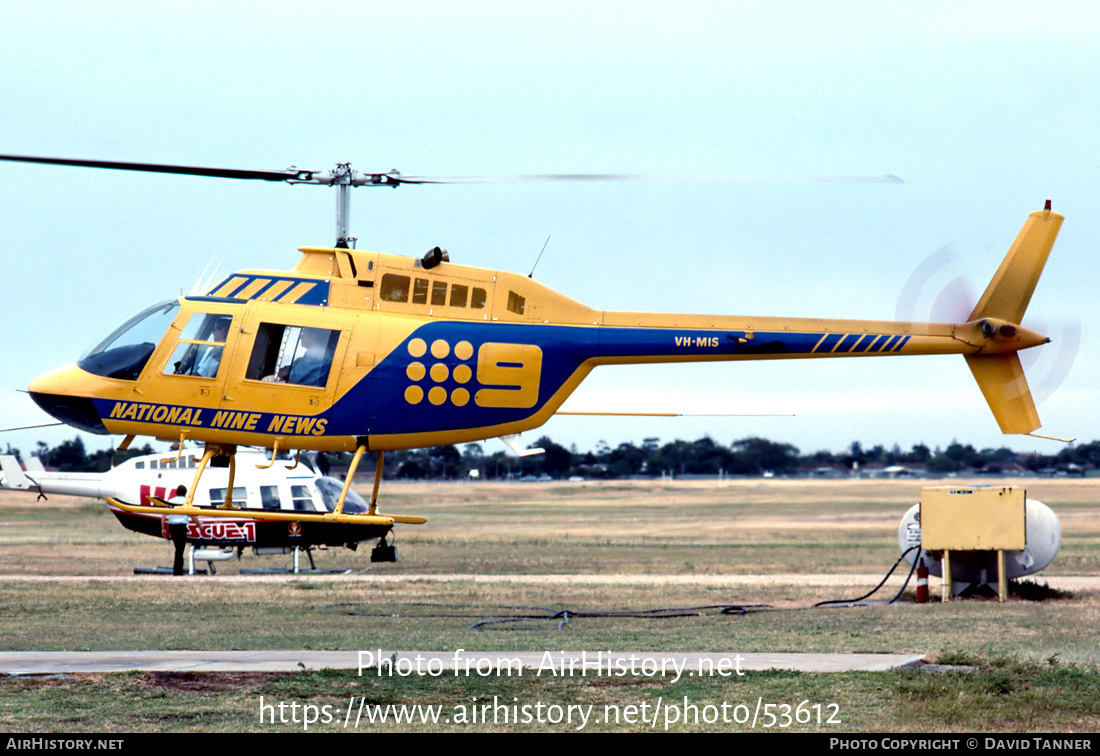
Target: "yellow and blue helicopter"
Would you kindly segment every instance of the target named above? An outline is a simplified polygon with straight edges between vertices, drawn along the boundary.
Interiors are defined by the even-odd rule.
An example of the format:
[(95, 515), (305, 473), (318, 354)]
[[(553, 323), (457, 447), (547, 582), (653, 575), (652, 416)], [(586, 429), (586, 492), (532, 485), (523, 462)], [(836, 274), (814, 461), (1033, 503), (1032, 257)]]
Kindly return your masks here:
[[(156, 304), (123, 324), (76, 363), (37, 378), (28, 389), (39, 406), (59, 420), (91, 433), (125, 435), (124, 447), (137, 435), (204, 444), (191, 492), (208, 463), (231, 468), (223, 511), (232, 516), (233, 456), (239, 444), (284, 450), (355, 452), (339, 503), (330, 514), (284, 516), (383, 525), (424, 522), (423, 518), (379, 513), (377, 503), (384, 451), (510, 437), (545, 424), (594, 367), (598, 365), (950, 354), (963, 354), (1003, 433), (1030, 434), (1041, 426), (1017, 353), (1050, 340), (1020, 324), (1064, 218), (1049, 208), (1032, 213), (965, 323), (929, 323), (602, 311), (579, 303), (523, 275), (455, 264), (437, 247), (418, 259), (352, 248), (346, 226), (350, 187), (440, 183), (447, 179), (352, 171), (346, 163), (331, 171), (252, 171), (0, 155), (2, 160), (329, 185), (338, 188), (337, 241), (334, 247), (306, 247), (293, 270), (240, 270), (199, 294)], [(373, 494), (367, 514), (344, 513), (343, 502), (363, 453), (378, 453)], [(155, 499), (155, 511), (212, 514), (189, 500), (177, 508)]]

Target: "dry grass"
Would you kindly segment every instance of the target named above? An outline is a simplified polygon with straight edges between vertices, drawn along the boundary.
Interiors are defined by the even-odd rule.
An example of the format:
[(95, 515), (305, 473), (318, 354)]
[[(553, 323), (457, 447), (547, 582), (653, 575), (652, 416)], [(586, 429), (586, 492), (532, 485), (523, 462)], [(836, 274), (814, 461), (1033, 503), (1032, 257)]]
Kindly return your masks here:
[[(613, 686), (541, 681), (535, 686), (395, 681), (369, 689), (378, 700), (398, 703), (451, 702), (496, 695), (554, 700), (642, 703), (673, 694), (699, 700), (836, 700), (844, 710), (844, 731), (1093, 730), (1100, 724), (1100, 645), (1094, 631), (1100, 619), (1100, 594), (1086, 592), (1052, 600), (879, 606), (662, 619), (576, 618), (559, 631), (557, 622), (534, 620), (493, 630), (470, 630), (469, 625), (518, 605), (590, 611), (763, 602), (779, 608), (805, 608), (817, 600), (855, 596), (874, 584), (897, 557), (896, 523), (919, 494), (919, 481), (770, 481), (507, 484), (386, 484), (384, 510), (428, 516), (428, 525), (399, 529), (400, 564), (370, 565), (368, 551), (332, 550), (318, 554), (319, 567), (350, 567), (357, 574), (337, 577), (237, 577), (239, 567), (290, 563), (288, 556), (219, 564), (219, 578), (130, 578), (131, 568), (169, 562), (170, 544), (123, 530), (101, 503), (54, 498), (46, 504), (4, 491), (0, 499), (0, 650), (371, 648), (513, 650), (580, 649), (730, 651), (906, 652), (978, 665), (978, 675), (934, 680), (905, 674), (805, 676), (766, 673), (738, 683), (698, 682), (674, 689), (652, 682)], [(313, 674), (223, 678), (198, 676), (110, 675), (54, 680), (0, 680), (0, 726), (10, 730), (259, 729), (254, 706), (259, 695), (308, 700), (364, 693), (363, 682), (354, 678)], [(1063, 522), (1063, 551), (1048, 573), (1100, 576), (1100, 481), (1025, 481), (1030, 496), (1049, 503)], [(914, 703), (935, 708), (934, 718), (912, 721), (908, 712)]]
[[(382, 510), (427, 516), (426, 526), (398, 526), (399, 564), (373, 567), (375, 571), (397, 574), (501, 573), (510, 574), (555, 573), (682, 574), (711, 575), (735, 574), (879, 572), (896, 559), (896, 528), (901, 516), (919, 497), (920, 481), (836, 481), (738, 480), (730, 481), (624, 481), (569, 483), (387, 483), (383, 489)], [(28, 495), (0, 492), (0, 574), (129, 575), (133, 567), (169, 563), (168, 543), (124, 531), (101, 503), (56, 498), (37, 503)], [(1100, 575), (1100, 513), (1093, 504), (1100, 498), (1100, 480), (1024, 480), (1029, 496), (1049, 503), (1063, 520), (1063, 551), (1051, 569), (1059, 574)], [(321, 566), (369, 568), (369, 554), (340, 549), (317, 555)], [(289, 564), (289, 558), (246, 559), (240, 565)], [(221, 563), (219, 573), (237, 573), (236, 563)]]

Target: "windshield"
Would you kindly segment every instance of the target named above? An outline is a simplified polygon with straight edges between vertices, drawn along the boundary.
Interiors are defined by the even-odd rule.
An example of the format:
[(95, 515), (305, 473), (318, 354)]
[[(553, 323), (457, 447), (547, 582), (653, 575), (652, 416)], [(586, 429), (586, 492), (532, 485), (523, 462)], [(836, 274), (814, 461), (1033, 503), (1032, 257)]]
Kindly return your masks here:
[[(321, 493), (326, 509), (330, 512), (334, 511), (343, 487), (341, 482), (330, 477), (319, 477), (316, 482), (317, 486)], [(344, 505), (343, 512), (347, 514), (359, 514), (368, 512), (368, 505), (357, 493), (349, 489)]]
[(136, 380), (152, 353), (176, 315), (179, 307), (178, 301), (173, 300), (154, 305), (132, 318), (113, 332), (78, 361), (79, 368), (96, 375), (125, 380)]

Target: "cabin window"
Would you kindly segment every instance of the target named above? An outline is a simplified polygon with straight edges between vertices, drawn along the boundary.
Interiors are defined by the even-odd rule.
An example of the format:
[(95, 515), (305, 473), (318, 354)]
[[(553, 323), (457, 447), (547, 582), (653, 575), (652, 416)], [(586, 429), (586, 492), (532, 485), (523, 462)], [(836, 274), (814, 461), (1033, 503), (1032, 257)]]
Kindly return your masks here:
[(415, 304), (427, 304), (429, 288), (429, 282), (427, 279), (415, 278), (413, 287), (412, 302)]
[(281, 508), (279, 492), (277, 486), (260, 486), (261, 502), (262, 508), (266, 510), (277, 510)]
[(509, 291), (508, 298), (507, 309), (512, 312), (520, 315), (524, 314), (525, 306), (525, 297), (519, 295), (513, 291)]
[(470, 303), (470, 307), (473, 309), (482, 309), (486, 307), (487, 295), (486, 289), (475, 287), (472, 292)]
[(400, 302), (404, 303), (408, 301), (410, 288), (410, 277), (393, 274), (385, 274), (382, 278), (380, 293), (380, 297), (382, 301)]
[(434, 306), (441, 306), (446, 305), (448, 284), (442, 281), (432, 281), (432, 287), (431, 304)]
[(220, 367), (225, 342), (232, 324), (232, 316), (213, 314), (196, 314), (191, 317), (181, 333), (179, 341), (171, 357), (165, 366), (163, 372), (169, 375), (185, 375), (205, 377), (215, 377)]
[(467, 307), (468, 291), (469, 287), (464, 285), (454, 284), (451, 288), (450, 307)]
[(144, 461), (140, 461), (136, 463), (135, 464), (135, 469), (142, 470), (145, 468), (145, 463)]
[[(213, 488), (209, 490), (210, 498), (210, 502), (212, 506), (220, 506), (224, 504), (226, 495), (229, 490), (226, 488)], [(239, 508), (247, 508), (247, 492), (242, 486), (235, 486), (232, 503)]]
[(315, 511), (315, 506), (309, 488), (303, 485), (292, 485), (291, 489), (293, 508), (296, 511)]
[(327, 384), (340, 331), (334, 330), (262, 323), (259, 327), (246, 375), (248, 379), (292, 384), (297, 385), (323, 387)]

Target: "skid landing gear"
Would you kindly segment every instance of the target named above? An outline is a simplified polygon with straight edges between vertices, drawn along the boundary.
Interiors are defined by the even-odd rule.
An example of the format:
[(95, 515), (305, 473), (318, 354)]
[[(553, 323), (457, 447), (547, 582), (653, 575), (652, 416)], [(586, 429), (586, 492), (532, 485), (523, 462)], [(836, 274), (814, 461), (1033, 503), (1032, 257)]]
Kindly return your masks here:
[[(273, 547), (253, 548), (254, 553), (258, 556), (293, 553), (293, 567), (276, 567), (242, 568), (239, 574), (246, 575), (263, 575), (284, 574), (303, 575), (350, 574), (350, 570), (346, 568), (337, 568), (317, 569), (312, 553), (312, 546), (294, 546), (292, 547)], [(307, 556), (311, 566), (307, 569), (300, 566), (300, 556), (304, 552)]]

